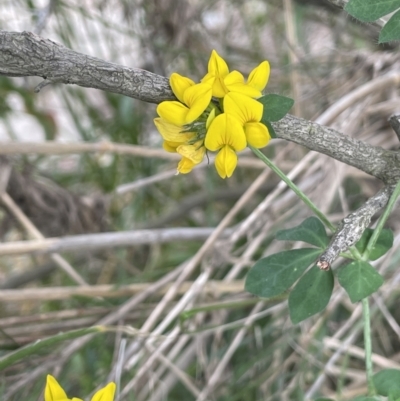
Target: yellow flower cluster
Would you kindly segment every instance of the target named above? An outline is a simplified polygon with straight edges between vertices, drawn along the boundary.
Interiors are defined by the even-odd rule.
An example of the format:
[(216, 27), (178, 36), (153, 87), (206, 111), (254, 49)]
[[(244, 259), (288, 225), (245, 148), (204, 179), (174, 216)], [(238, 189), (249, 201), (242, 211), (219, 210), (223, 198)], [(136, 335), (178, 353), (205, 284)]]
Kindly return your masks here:
[(268, 81), (270, 70), (269, 63), (264, 61), (252, 71), (246, 81), (241, 73), (237, 71), (230, 72), (226, 63), (213, 49), (208, 65), (208, 72), (198, 84), (188, 78), (173, 72), (170, 78), (170, 85), (178, 101), (164, 101), (158, 105), (157, 110), (159, 117), (154, 120), (156, 126), (164, 140), (163, 146), (166, 151), (179, 153), (182, 157), (177, 169), (178, 173), (186, 174), (202, 161), (207, 150), (212, 151), (219, 151), (214, 161), (218, 173), (222, 178), (231, 177), (237, 165), (237, 152), (241, 151), (248, 145), (258, 148), (266, 146), (271, 138), (266, 126), (260, 122), (263, 114), (263, 105), (255, 99), (261, 96)]
[[(83, 401), (82, 399), (74, 397), (75, 398), (68, 398), (64, 390), (53, 376), (47, 374), (47, 378), (44, 396), (45, 401)], [(111, 382), (101, 389), (94, 394), (91, 401), (113, 401), (116, 387), (115, 383)]]

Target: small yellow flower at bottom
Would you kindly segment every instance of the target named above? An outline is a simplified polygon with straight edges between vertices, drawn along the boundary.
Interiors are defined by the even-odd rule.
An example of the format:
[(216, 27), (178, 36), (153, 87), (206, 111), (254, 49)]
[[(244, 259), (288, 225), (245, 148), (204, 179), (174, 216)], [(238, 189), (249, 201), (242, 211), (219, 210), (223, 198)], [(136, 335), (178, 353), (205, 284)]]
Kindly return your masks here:
[[(73, 397), (72, 399), (67, 397), (65, 392), (55, 378), (51, 375), (47, 375), (46, 385), (45, 389), (44, 398), (45, 401), (83, 401), (82, 399)], [(91, 401), (113, 401), (116, 387), (115, 383), (111, 382), (101, 389), (94, 394)]]

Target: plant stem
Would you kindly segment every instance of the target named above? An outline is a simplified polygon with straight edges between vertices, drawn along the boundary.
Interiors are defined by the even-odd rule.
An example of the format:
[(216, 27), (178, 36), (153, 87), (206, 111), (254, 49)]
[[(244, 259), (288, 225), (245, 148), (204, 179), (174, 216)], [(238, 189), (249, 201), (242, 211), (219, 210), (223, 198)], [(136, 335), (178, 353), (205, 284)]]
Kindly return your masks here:
[(0, 359), (0, 370), (1, 370), (26, 357), (29, 356), (43, 348), (48, 348), (58, 343), (59, 342), (69, 340), (89, 334), (94, 333), (102, 332), (106, 330), (104, 326), (94, 326), (89, 328), (73, 330), (65, 333), (61, 333), (35, 342), (19, 349), (18, 350), (7, 355)]
[(400, 180), (396, 186), (393, 192), (383, 213), (380, 218), (376, 227), (372, 235), (362, 256), (362, 260), (367, 261), (369, 258), (370, 252), (371, 252), (382, 230), (384, 225), (388, 218), (394, 206), (396, 201), (400, 194)]
[(376, 393), (375, 387), (373, 383), (373, 373), (372, 354), (371, 333), (370, 318), (370, 314), (369, 303), (368, 298), (364, 298), (362, 301), (363, 318), (364, 328), (364, 340), (365, 358), (366, 372), (368, 388), (368, 396), (374, 396)]
[(253, 147), (249, 145), (249, 147), (257, 157), (258, 157), (279, 176), (296, 194), (300, 198), (320, 219), (332, 232), (335, 232), (336, 228), (328, 219), (323, 212), (321, 212), (313, 202), (292, 182), (277, 166), (258, 149)]

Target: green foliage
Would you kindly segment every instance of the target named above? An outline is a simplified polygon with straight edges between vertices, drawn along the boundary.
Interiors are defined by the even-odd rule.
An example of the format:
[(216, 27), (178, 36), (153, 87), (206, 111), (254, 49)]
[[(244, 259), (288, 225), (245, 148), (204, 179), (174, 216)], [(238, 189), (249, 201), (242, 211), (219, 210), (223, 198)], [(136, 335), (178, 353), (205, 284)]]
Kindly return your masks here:
[(261, 121), (262, 123), (271, 122), (277, 121), (283, 118), (289, 111), (294, 104), (294, 100), (290, 98), (283, 96), (275, 94), (266, 94), (257, 100), (262, 103), (264, 107), (263, 114)]
[[(379, 236), (369, 255), (369, 260), (375, 260), (379, 258), (385, 254), (393, 245), (393, 241), (394, 239), (392, 231), (388, 229), (383, 229), (379, 235)], [(374, 231), (373, 229), (367, 228), (364, 232), (361, 238), (355, 246), (362, 254), (366, 250), (368, 243)]]
[[(346, 4), (345, 10), (354, 17), (364, 22), (372, 22), (400, 8), (400, 0), (351, 0)], [(379, 37), (379, 43), (383, 43), (400, 39), (400, 10), (395, 13), (385, 25), (381, 31)]]
[(298, 323), (322, 311), (327, 305), (330, 299), (333, 290), (334, 280), (333, 275), (331, 270), (327, 271), (320, 270), (317, 266), (313, 266), (299, 281), (289, 295), (289, 310), (291, 319), (294, 324)]
[(394, 369), (385, 369), (373, 375), (373, 380), (376, 390), (379, 395), (386, 396), (390, 396), (391, 399), (395, 400), (400, 397), (400, 370)]
[(277, 137), (274, 129), (271, 123), (267, 121), (263, 121), (263, 123), (268, 129), (269, 133), (271, 137), (271, 138), (275, 138)]
[(268, 298), (282, 294), (286, 290), (294, 283), (315, 260), (320, 253), (320, 249), (308, 248), (304, 248), (285, 251), (271, 255), (259, 260), (252, 268), (249, 272), (246, 278), (245, 288), (248, 292), (261, 297)]
[(339, 284), (345, 289), (353, 303), (357, 302), (377, 291), (384, 281), (383, 277), (368, 263), (363, 261), (355, 261), (341, 268), (338, 274)]
[(329, 242), (329, 238), (326, 233), (324, 226), (318, 218), (313, 216), (308, 218), (299, 225), (290, 229), (278, 231), (274, 237), (279, 240), (294, 241), (302, 241), (318, 247), (323, 248), (327, 246)]
[(271, 255), (258, 261), (248, 273), (245, 286), (246, 290), (258, 296), (268, 298), (282, 294), (300, 278), (299, 282), (295, 286), (289, 296), (289, 311), (293, 323), (297, 323), (323, 310), (326, 306), (332, 294), (334, 279), (331, 271), (322, 271), (315, 266), (303, 275), (309, 266), (314, 263), (321, 251), (329, 242), (329, 238), (321, 221), (315, 217), (310, 217), (297, 226), (293, 228), (277, 232), (276, 236), (278, 240), (301, 241), (315, 245), (319, 248), (307, 248), (290, 250)]
[(346, 4), (345, 10), (351, 15), (360, 20), (364, 22), (372, 22), (394, 11), (400, 7), (400, 0), (351, 0)]
[(399, 40), (400, 38), (400, 10), (398, 10), (390, 19), (385, 25), (382, 29), (379, 36), (379, 43), (384, 43), (395, 40)]
[[(309, 217), (296, 227), (276, 232), (276, 239), (290, 241), (301, 241), (314, 245), (319, 248), (307, 248), (284, 251), (271, 255), (260, 260), (250, 269), (246, 279), (246, 290), (260, 297), (268, 298), (279, 295), (288, 289), (300, 278), (289, 295), (289, 309), (292, 322), (297, 323), (323, 310), (329, 302), (333, 289), (334, 277), (331, 271), (322, 271), (315, 266), (306, 272), (307, 268), (314, 262), (316, 258), (329, 243), (329, 238), (321, 221), (315, 217)], [(339, 270), (338, 277), (339, 282), (348, 294), (352, 302), (357, 302), (377, 291), (384, 281), (383, 277), (367, 262), (358, 260), (350, 263)], [(380, 232), (379, 237), (370, 253), (370, 257), (373, 261), (386, 253), (393, 246), (393, 234), (391, 230), (385, 229)], [(355, 247), (362, 253), (366, 250), (374, 230), (367, 229)]]

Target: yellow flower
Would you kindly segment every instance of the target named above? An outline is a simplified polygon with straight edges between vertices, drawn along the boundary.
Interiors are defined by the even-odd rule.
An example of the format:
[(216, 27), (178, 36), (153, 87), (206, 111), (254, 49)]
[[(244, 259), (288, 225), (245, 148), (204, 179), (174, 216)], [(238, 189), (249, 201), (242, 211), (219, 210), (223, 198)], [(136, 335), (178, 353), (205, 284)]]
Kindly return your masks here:
[[(48, 374), (46, 384), (44, 396), (45, 401), (84, 401), (79, 398), (68, 398), (65, 392), (54, 377)], [(113, 401), (116, 387), (115, 383), (111, 382), (101, 389), (94, 394), (91, 401)]]
[(231, 92), (224, 97), (224, 109), (225, 113), (231, 115), (239, 121), (244, 130), (245, 136), (248, 144), (256, 148), (261, 148), (267, 145), (271, 138), (268, 129), (264, 124), (260, 123), (263, 113), (263, 105), (256, 100), (239, 93)]
[(207, 82), (196, 84), (191, 80), (176, 73), (173, 73), (170, 78), (170, 84), (176, 97), (180, 100), (178, 101), (165, 101), (159, 104), (157, 108), (157, 112), (159, 116), (169, 122), (178, 126), (182, 126), (190, 123), (196, 120), (203, 113), (210, 103), (212, 95), (212, 91), (211, 84)]
[(233, 71), (229, 74), (228, 74), (224, 80), (224, 82), (229, 92), (236, 92), (255, 98), (261, 97), (262, 91), (267, 84), (269, 78), (270, 70), (269, 62), (265, 61), (251, 71), (248, 78), (246, 83), (244, 82), (244, 78), (242, 74), (237, 71)]
[(269, 61), (263, 61), (263, 62), (259, 64), (260, 65), (253, 69), (249, 75), (247, 82), (248, 85), (260, 91), (261, 92), (265, 87), (267, 85), (270, 73), (270, 66), (268, 62)]
[(212, 82), (212, 96), (216, 97), (221, 98), (228, 92), (224, 82), (225, 77), (229, 74), (229, 69), (225, 61), (218, 54), (215, 50), (213, 50), (210, 57), (208, 64), (208, 72), (202, 80), (202, 82)]
[(230, 177), (233, 173), (237, 164), (237, 157), (236, 152), (243, 150), (246, 146), (246, 138), (242, 124), (232, 114), (223, 113), (214, 118), (210, 125), (205, 138), (205, 147), (212, 151), (219, 151), (215, 160), (215, 164), (218, 174), (223, 178)]
[(161, 118), (157, 118), (153, 121), (164, 140), (163, 147), (166, 151), (178, 153), (182, 156), (182, 160), (178, 163), (177, 173), (187, 174), (192, 170), (194, 166), (198, 164), (203, 160), (206, 150), (203, 145), (203, 141), (201, 140), (192, 143), (196, 136), (196, 134), (192, 132), (184, 133), (182, 131), (184, 127), (177, 126), (169, 123), (165, 120)]
[(253, 69), (249, 75), (247, 82), (246, 83), (243, 76), (240, 72), (236, 71), (229, 72), (229, 69), (226, 63), (218, 54), (215, 50), (213, 50), (208, 65), (208, 72), (202, 80), (202, 82), (207, 82), (212, 84), (212, 95), (219, 98), (223, 98), (228, 92), (236, 92), (255, 98), (260, 97), (268, 81), (270, 71), (270, 67), (268, 61), (263, 61), (260, 65)]
[(161, 118), (155, 118), (154, 122), (157, 128), (164, 140), (163, 147), (166, 151), (177, 153), (177, 147), (194, 139), (195, 137), (195, 133), (189, 132), (182, 132), (184, 129), (184, 127), (172, 124), (165, 120)]

